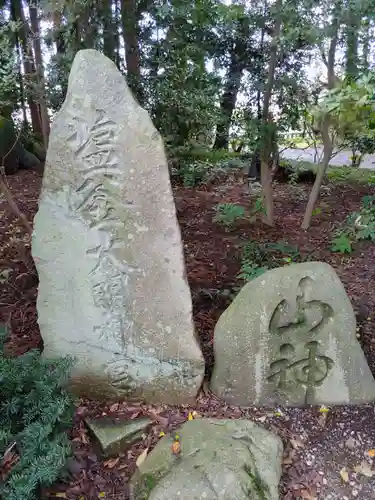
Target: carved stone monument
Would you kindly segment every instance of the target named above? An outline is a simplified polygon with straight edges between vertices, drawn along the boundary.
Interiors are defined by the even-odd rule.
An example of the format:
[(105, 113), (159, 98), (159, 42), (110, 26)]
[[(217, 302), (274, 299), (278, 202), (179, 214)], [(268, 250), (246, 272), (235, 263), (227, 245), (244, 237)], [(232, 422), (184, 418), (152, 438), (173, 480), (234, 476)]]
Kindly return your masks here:
[(194, 333), (191, 296), (186, 279), (181, 239), (162, 140), (147, 113), (136, 103), (121, 74), (110, 60), (95, 50), (82, 50), (76, 56), (70, 73), (67, 97), (61, 109), (53, 121), (38, 212), (35, 218), (33, 241), (33, 253), (40, 279), (37, 307), (45, 354), (49, 357), (70, 354), (76, 356), (76, 365), (71, 378), (72, 388), (78, 393), (90, 396), (144, 399), (150, 402), (183, 403), (194, 400), (203, 378), (204, 361)]
[(297, 406), (320, 404), (359, 404), (375, 400), (375, 382), (356, 337), (356, 322), (353, 310), (344, 288), (333, 268), (323, 262), (311, 262), (300, 264), (294, 264), (269, 271), (247, 284), (220, 318), (216, 326), (214, 336), (215, 366), (211, 382), (211, 389), (215, 394), (229, 403), (238, 405)]

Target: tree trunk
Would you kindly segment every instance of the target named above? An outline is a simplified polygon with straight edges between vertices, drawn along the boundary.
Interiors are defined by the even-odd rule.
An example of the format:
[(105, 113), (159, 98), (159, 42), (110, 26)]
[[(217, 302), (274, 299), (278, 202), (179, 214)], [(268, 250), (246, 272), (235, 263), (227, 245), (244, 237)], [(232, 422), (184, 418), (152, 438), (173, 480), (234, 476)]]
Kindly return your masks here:
[(367, 71), (369, 68), (370, 42), (371, 44), (371, 32), (370, 21), (367, 17), (363, 21), (363, 29), (362, 52), (362, 61), (361, 65), (363, 70)]
[(144, 97), (141, 86), (140, 59), (140, 52), (138, 36), (139, 32), (135, 0), (122, 0), (121, 15), (124, 43), (125, 43), (125, 53), (127, 73), (127, 81), (134, 95), (142, 106), (144, 99)]
[(358, 37), (360, 25), (360, 20), (356, 11), (357, 7), (353, 4), (353, 0), (350, 0), (349, 3), (347, 16), (347, 20), (345, 32), (346, 38), (346, 76), (353, 79), (358, 76), (359, 69), (358, 46)]
[(38, 90), (38, 95), (40, 114), (42, 128), (44, 148), (47, 152), (50, 127), (48, 112), (45, 97), (45, 90), (44, 71), (42, 58), (41, 41), (41, 37), (38, 16), (38, 0), (32, 0), (29, 4), (29, 10), (31, 26), (33, 33), (33, 40), (35, 59), (36, 71)]
[(117, 27), (115, 21), (113, 17), (112, 4), (112, 0), (105, 0), (101, 8), (101, 12), (103, 31), (103, 50), (104, 54), (110, 59), (116, 63), (116, 37)]
[[(33, 82), (33, 78), (35, 74), (35, 64), (32, 50), (28, 42), (28, 38), (30, 30), (24, 14), (22, 0), (11, 0), (11, 16), (13, 21), (19, 23), (19, 28), (18, 33), (21, 44), (23, 63), (25, 74), (25, 81), (29, 80), (32, 87)], [(30, 111), (33, 132), (41, 137), (43, 136), (42, 127), (38, 106), (35, 101), (32, 88), (31, 89), (27, 89), (27, 101)]]
[(121, 9), (120, 0), (114, 0), (115, 4), (115, 31), (114, 35), (115, 51), (115, 63), (119, 70), (121, 70), (121, 63), (120, 46), (120, 42), (119, 27), (120, 23), (119, 22), (121, 15)]
[(263, 102), (262, 123), (261, 146), (261, 182), (263, 189), (264, 201), (266, 212), (265, 223), (271, 226), (274, 224), (274, 215), (272, 193), (272, 178), (270, 166), (270, 161), (271, 153), (274, 148), (272, 142), (273, 134), (271, 134), (269, 129), (272, 124), (270, 121), (270, 113), (269, 111), (273, 88), (278, 54), (279, 37), (280, 37), (282, 18), (282, 9), (283, 5), (282, 0), (277, 0), (275, 7), (276, 17), (270, 51), (270, 57), (266, 87)]
[(237, 56), (237, 54), (233, 53), (231, 59), (231, 63), (229, 68), (227, 80), (224, 92), (220, 102), (221, 118), (220, 122), (217, 124), (217, 128), (215, 142), (213, 148), (216, 149), (228, 149), (230, 128), (233, 112), (235, 108), (237, 97), (241, 82), (242, 74), (244, 69), (243, 64), (239, 63)]
[[(314, 208), (319, 196), (321, 186), (333, 152), (333, 142), (330, 136), (330, 118), (328, 114), (324, 118), (322, 125), (322, 132), (324, 152), (323, 163), (318, 168), (318, 172), (312, 189), (309, 198), (306, 208), (301, 228), (306, 230), (310, 227), (312, 215)], [(327, 62), (327, 78), (328, 88), (330, 89), (334, 88), (337, 80), (335, 73), (335, 64), (336, 52), (339, 36), (339, 31), (341, 23), (341, 9), (342, 5), (340, 0), (334, 6), (333, 20), (331, 27), (331, 38)]]
[(22, 112), (23, 120), (23, 131), (29, 131), (29, 125), (27, 117), (26, 108), (25, 94), (23, 78), (21, 67), (22, 65), (22, 55), (18, 37), (16, 38), (17, 60), (17, 70), (18, 76), (17, 74), (20, 90), (20, 100)]

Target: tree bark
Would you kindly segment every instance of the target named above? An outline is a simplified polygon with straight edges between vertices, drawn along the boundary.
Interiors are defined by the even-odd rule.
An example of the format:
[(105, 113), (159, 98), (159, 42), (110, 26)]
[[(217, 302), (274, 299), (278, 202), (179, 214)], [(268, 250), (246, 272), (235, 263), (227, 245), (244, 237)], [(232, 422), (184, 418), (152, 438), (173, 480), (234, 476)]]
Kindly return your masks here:
[(221, 119), (217, 126), (215, 142), (213, 148), (216, 149), (228, 149), (230, 128), (233, 112), (235, 108), (238, 93), (240, 88), (241, 80), (244, 68), (243, 64), (239, 63), (237, 59), (237, 55), (233, 53), (231, 58), (231, 62), (228, 73), (225, 89), (220, 102)]
[(369, 60), (370, 50), (371, 36), (370, 29), (371, 31), (370, 20), (366, 17), (363, 22), (363, 29), (362, 52), (362, 61), (361, 65), (363, 70), (367, 71), (369, 68)]
[(105, 0), (101, 8), (101, 12), (103, 31), (103, 51), (106, 56), (110, 59), (116, 63), (116, 39), (117, 27), (115, 21), (113, 17), (112, 6), (112, 0)]
[(229, 143), (229, 134), (232, 117), (236, 104), (237, 98), (241, 83), (243, 72), (249, 64), (248, 40), (250, 31), (249, 28), (249, 19), (244, 16), (239, 22), (237, 35), (232, 44), (233, 47), (230, 53), (230, 63), (227, 74), (227, 77), (224, 90), (220, 103), (221, 118), (217, 125), (215, 141), (213, 149), (228, 149)]
[(125, 46), (125, 54), (127, 73), (127, 81), (134, 95), (142, 106), (144, 99), (144, 97), (141, 86), (140, 57), (140, 52), (138, 36), (139, 32), (138, 21), (135, 0), (122, 0), (121, 11), (121, 16), (123, 35)]
[(358, 7), (353, 4), (353, 0), (350, 0), (348, 8), (346, 26), (345, 30), (346, 46), (346, 76), (353, 79), (358, 76), (359, 69), (358, 46), (358, 37), (360, 25), (360, 20), (356, 10)]
[(29, 4), (29, 10), (31, 27), (33, 34), (33, 40), (35, 59), (37, 83), (38, 87), (38, 95), (40, 114), (42, 129), (44, 148), (47, 152), (50, 127), (48, 112), (45, 97), (45, 87), (44, 72), (41, 45), (41, 37), (38, 16), (38, 0), (32, 0)]
[(23, 131), (29, 131), (29, 125), (27, 117), (26, 108), (25, 92), (22, 72), (21, 68), (22, 64), (22, 55), (18, 35), (16, 39), (17, 59), (17, 65), (18, 79), (20, 90), (20, 100), (22, 112), (23, 120)]
[(270, 166), (270, 161), (271, 153), (274, 148), (272, 141), (272, 135), (269, 129), (272, 124), (270, 120), (270, 105), (274, 83), (276, 66), (278, 57), (278, 53), (279, 39), (281, 30), (282, 18), (282, 10), (283, 4), (282, 0), (277, 0), (275, 7), (276, 16), (272, 40), (270, 50), (270, 58), (268, 70), (268, 74), (263, 102), (262, 121), (261, 148), (261, 182), (263, 189), (264, 201), (266, 212), (265, 223), (271, 226), (274, 224), (274, 215), (272, 193), (272, 174)]
[[(25, 17), (23, 9), (22, 0), (11, 0), (11, 14), (12, 20), (20, 24), (18, 33), (21, 44), (23, 64), (25, 73), (25, 79), (30, 81), (31, 85), (35, 74), (35, 66), (33, 53), (28, 41), (30, 29)], [(41, 137), (43, 136), (41, 121), (37, 104), (34, 98), (33, 92), (27, 89), (27, 101), (30, 111), (33, 132)]]
[[(323, 141), (324, 152), (323, 159), (323, 163), (319, 165), (317, 175), (312, 189), (309, 198), (306, 208), (301, 228), (306, 230), (310, 227), (313, 211), (319, 196), (321, 186), (333, 152), (333, 142), (330, 136), (330, 118), (328, 114), (324, 118), (321, 129)], [(333, 19), (331, 26), (331, 37), (327, 63), (327, 83), (328, 89), (332, 89), (335, 87), (337, 80), (335, 73), (335, 64), (336, 52), (339, 36), (339, 30), (341, 25), (342, 5), (341, 0), (340, 0), (335, 3)]]

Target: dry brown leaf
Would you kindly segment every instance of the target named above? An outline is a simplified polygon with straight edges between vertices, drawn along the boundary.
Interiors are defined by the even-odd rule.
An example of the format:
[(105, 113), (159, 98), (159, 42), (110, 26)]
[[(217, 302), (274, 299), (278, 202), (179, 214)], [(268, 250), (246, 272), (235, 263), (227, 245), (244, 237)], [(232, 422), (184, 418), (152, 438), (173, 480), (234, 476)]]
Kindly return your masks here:
[(80, 433), (80, 438), (83, 443), (84, 444), (88, 445), (90, 442), (89, 438), (85, 432), (81, 432), (83, 433)]
[(119, 408), (119, 403), (115, 403), (111, 405), (109, 409), (110, 409), (111, 412), (116, 412)]
[(148, 452), (148, 448), (146, 448), (138, 457), (136, 461), (136, 466), (139, 467), (143, 463), (147, 456)]
[(343, 468), (342, 470), (341, 468), (340, 475), (341, 477), (344, 482), (348, 482), (349, 480), (349, 475), (347, 470), (345, 469), (347, 468)]
[(317, 500), (317, 498), (316, 496), (311, 494), (308, 490), (300, 490), (300, 494), (304, 500)]
[(375, 474), (375, 472), (371, 467), (366, 461), (362, 461), (361, 464), (354, 467), (354, 471), (367, 477), (373, 477)]
[(104, 462), (104, 467), (110, 468), (111, 469), (115, 467), (118, 463), (120, 461), (120, 457), (115, 457), (117, 458), (110, 459)]
[(298, 438), (292, 439), (290, 439), (290, 442), (293, 448), (296, 449), (300, 448), (304, 448), (305, 444), (301, 439), (297, 437)]
[(173, 454), (176, 455), (180, 455), (181, 451), (181, 443), (177, 440), (172, 444), (171, 449)]

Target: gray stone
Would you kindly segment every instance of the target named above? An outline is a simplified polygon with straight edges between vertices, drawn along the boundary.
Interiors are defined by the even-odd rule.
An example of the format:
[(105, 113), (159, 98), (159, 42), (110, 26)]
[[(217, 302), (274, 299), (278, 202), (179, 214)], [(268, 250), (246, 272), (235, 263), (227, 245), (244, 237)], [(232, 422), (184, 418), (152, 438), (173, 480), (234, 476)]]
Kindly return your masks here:
[(153, 422), (148, 418), (139, 418), (134, 420), (116, 421), (109, 417), (101, 417), (103, 418), (89, 419), (90, 418), (85, 419), (85, 423), (93, 435), (98, 446), (99, 444), (100, 454), (109, 457), (115, 456), (125, 451), (132, 446), (135, 442), (139, 441), (149, 425)]
[(70, 382), (75, 393), (98, 398), (142, 399), (154, 403), (186, 403), (194, 401), (204, 375), (204, 360), (194, 332), (191, 295), (186, 279), (180, 230), (178, 225), (163, 143), (147, 112), (138, 105), (113, 62), (95, 50), (84, 50), (77, 53), (70, 73), (67, 96), (52, 125), (38, 213), (34, 219), (33, 254), (40, 280), (37, 308), (45, 355), (51, 357), (74, 353), (77, 360)]
[(181, 445), (181, 453), (177, 456), (171, 452), (174, 436), (167, 436), (161, 439), (136, 472), (131, 481), (131, 500), (196, 500), (200, 499), (211, 500), (275, 500), (279, 499), (278, 486), (281, 475), (281, 464), (283, 453), (283, 446), (280, 438), (263, 428), (247, 420), (198, 419), (186, 422), (178, 432)]
[(343, 286), (332, 267), (322, 262), (309, 262), (300, 264), (294, 264), (269, 271), (245, 285), (233, 302), (219, 319), (214, 332), (215, 365), (211, 382), (211, 390), (218, 396), (230, 404), (247, 406), (256, 405), (273, 406), (277, 405), (298, 406), (309, 404), (360, 404), (375, 400), (375, 382), (356, 337), (356, 323), (353, 309)]

